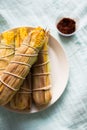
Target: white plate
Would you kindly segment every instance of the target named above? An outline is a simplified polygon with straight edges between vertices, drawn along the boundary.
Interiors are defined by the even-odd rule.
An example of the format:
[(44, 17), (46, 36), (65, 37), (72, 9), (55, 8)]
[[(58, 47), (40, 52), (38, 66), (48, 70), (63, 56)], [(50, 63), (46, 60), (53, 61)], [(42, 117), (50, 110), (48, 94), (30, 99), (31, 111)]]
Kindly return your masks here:
[(68, 62), (65, 52), (63, 48), (56, 39), (52, 36), (50, 36), (49, 47), (49, 53), (51, 65), (52, 83), (52, 99), (50, 105), (51, 105), (57, 101), (64, 91), (66, 87), (69, 75), (69, 69)]
[[(59, 43), (54, 37), (50, 35), (49, 44), (49, 54), (51, 67), (51, 71), (52, 87), (52, 99), (50, 103), (46, 106), (42, 108), (39, 109), (34, 106), (32, 106), (31, 111), (27, 112), (29, 111), (25, 112), (20, 112), (23, 113), (33, 113), (38, 112), (47, 108), (53, 104), (57, 101), (64, 91), (65, 90), (68, 79), (69, 73), (69, 68), (67, 58), (65, 52), (63, 48)], [(9, 109), (12, 111), (15, 111), (11, 109)], [(30, 29), (29, 26), (28, 28)]]

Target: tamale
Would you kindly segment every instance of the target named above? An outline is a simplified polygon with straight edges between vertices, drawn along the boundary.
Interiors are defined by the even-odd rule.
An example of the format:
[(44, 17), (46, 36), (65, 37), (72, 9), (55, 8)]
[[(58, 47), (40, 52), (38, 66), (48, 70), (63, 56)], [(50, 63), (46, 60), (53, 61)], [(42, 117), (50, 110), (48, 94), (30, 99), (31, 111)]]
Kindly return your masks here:
[(48, 53), (48, 37), (47, 37), (45, 42), (40, 52), (39, 53), (38, 58), (35, 64), (33, 65), (32, 70), (32, 85), (33, 91), (32, 89), (33, 93), (33, 99), (36, 105), (39, 106), (47, 105), (50, 101), (51, 99), (51, 85), (50, 70), (50, 63)]
[(12, 98), (17, 92), (20, 88), (20, 87), (22, 84), (25, 78), (29, 72), (31, 67), (35, 62), (37, 59), (38, 53), (42, 47), (45, 42), (47, 36), (47, 32), (43, 29), (39, 27), (34, 29), (33, 29), (29, 34), (25, 40), (24, 40), (22, 45), (20, 46), (16, 52), (14, 58), (13, 56), (12, 60), (6, 68), (2, 75), (1, 74), (0, 81), (0, 105), (4, 105), (9, 102)]
[(29, 73), (28, 75), (21, 86), (20, 90), (17, 92), (11, 100), (6, 106), (11, 109), (17, 111), (21, 111), (19, 112), (24, 111), (29, 111), (31, 107), (31, 79)]
[[(22, 43), (24, 38), (27, 36), (29, 31), (28, 28), (22, 27), (15, 30), (13, 30), (11, 31), (12, 30), (2, 33), (0, 36), (0, 54), (1, 52), (0, 59), (0, 76), (5, 69), (7, 65), (8, 65), (15, 53), (15, 51), (19, 46), (20, 48), (21, 43)], [(31, 106), (31, 93), (29, 92), (28, 91), (30, 87), (31, 83), (30, 78), (30, 75), (26, 77), (29, 77), (28, 79), (26, 78), (23, 83), (21, 87), (21, 90), (19, 90), (11, 102), (6, 105), (5, 107), (10, 107), (8, 108), (20, 110), (23, 109), (27, 109), (29, 110)]]
[[(19, 90), (11, 100), (6, 106), (7, 107), (13, 110), (20, 111), (27, 111), (28, 110), (29, 111), (31, 107), (31, 77), (30, 72), (28, 75), (21, 86), (21, 88)], [(19, 28), (17, 31), (17, 33), (15, 39), (15, 47), (17, 50), (18, 46), (19, 48), (24, 38), (28, 35), (28, 31), (27, 28)]]

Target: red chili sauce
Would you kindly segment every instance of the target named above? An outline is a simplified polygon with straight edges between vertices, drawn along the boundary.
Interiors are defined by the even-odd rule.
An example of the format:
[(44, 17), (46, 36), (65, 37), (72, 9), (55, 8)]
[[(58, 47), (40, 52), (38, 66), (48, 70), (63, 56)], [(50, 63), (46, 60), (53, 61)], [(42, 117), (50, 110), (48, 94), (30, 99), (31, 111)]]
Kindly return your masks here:
[(69, 18), (63, 18), (62, 21), (61, 19), (57, 25), (57, 29), (61, 32), (65, 34), (69, 34), (73, 33), (76, 29), (76, 23), (73, 19)]

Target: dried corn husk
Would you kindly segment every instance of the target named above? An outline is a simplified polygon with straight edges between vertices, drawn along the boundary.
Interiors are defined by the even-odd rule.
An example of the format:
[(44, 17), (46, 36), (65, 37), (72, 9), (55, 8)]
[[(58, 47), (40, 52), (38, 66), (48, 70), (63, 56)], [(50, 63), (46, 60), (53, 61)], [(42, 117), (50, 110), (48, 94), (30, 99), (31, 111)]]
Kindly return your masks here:
[[(8, 65), (15, 53), (15, 51), (19, 46), (20, 48), (21, 43), (22, 43), (24, 38), (27, 36), (29, 31), (28, 28), (20, 27), (22, 28), (20, 28), (10, 31), (5, 32), (0, 35), (0, 40), (1, 38), (0, 45), (0, 54), (1, 52), (0, 59), (0, 76), (5, 69), (7, 65)], [(30, 75), (27, 77), (29, 77), (28, 79), (26, 78), (23, 83), (21, 87), (21, 90), (19, 90), (11, 102), (6, 105), (6, 107), (8, 107), (12, 109), (21, 110), (21, 109), (25, 110), (23, 109), (27, 109), (29, 110), (31, 106), (31, 93), (28, 92), (30, 88), (31, 83), (30, 79)]]
[(0, 75), (1, 75), (3, 71), (4, 71), (6, 67), (9, 63), (10, 61), (13, 57), (15, 52), (14, 45), (14, 32), (12, 31), (7, 32), (9, 33), (5, 32), (4, 33), (0, 35)]
[(14, 96), (11, 100), (6, 106), (9, 108), (13, 110), (20, 111), (29, 111), (31, 108), (31, 100), (32, 102), (31, 97), (31, 79), (29, 73), (22, 85), (20, 89)]
[(6, 68), (2, 75), (1, 74), (0, 81), (0, 105), (3, 105), (7, 103), (11, 100), (14, 95), (15, 94), (16, 94), (23, 82), (25, 78), (29, 72), (31, 67), (35, 62), (37, 58), (38, 53), (41, 48), (43, 45), (46, 39), (46, 36), (47, 34), (45, 30), (39, 27), (30, 32), (29, 36), (27, 36), (27, 37), (23, 42), (23, 43), (20, 48), (19, 47), (15, 55), (12, 59), (12, 60)]
[[(31, 107), (31, 76), (29, 73), (28, 75), (21, 86), (20, 90), (19, 90), (11, 100), (6, 106), (7, 107), (13, 110), (20, 111), (27, 111), (28, 110), (29, 111)], [(17, 33), (15, 39), (15, 47), (17, 50), (18, 46), (19, 48), (23, 40), (28, 34), (28, 29), (26, 28), (19, 28), (17, 31)]]
[(50, 87), (51, 89), (50, 74), (50, 69), (48, 51), (48, 36), (47, 38), (44, 45), (43, 46), (38, 56), (37, 62), (33, 65), (32, 72), (32, 79), (33, 95), (33, 99), (36, 105), (40, 106), (45, 105), (49, 103), (51, 99), (51, 94)]

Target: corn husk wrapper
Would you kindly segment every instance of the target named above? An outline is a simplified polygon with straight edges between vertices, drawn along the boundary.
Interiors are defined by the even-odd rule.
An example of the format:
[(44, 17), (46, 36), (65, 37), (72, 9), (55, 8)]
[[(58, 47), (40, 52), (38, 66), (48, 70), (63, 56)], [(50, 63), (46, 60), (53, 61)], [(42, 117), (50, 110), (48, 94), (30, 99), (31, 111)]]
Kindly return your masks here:
[[(29, 37), (28, 35), (27, 37), (23, 42), (23, 43), (19, 49), (18, 47), (18, 49), (14, 57), (13, 56), (11, 63), (10, 62), (9, 64), (6, 68), (4, 73), (2, 74), (0, 78), (1, 78), (0, 81), (0, 105), (4, 105), (10, 101), (15, 94), (16, 94), (23, 82), (25, 77), (26, 77), (29, 72), (31, 67), (26, 66), (29, 65), (32, 66), (35, 62), (37, 59), (37, 55), (44, 43), (46, 38), (46, 34), (47, 34), (45, 30), (39, 27), (35, 29), (29, 33)], [(14, 62), (20, 62), (20, 63), (22, 62), (25, 64), (21, 64), (13, 63), (12, 64), (12, 60)], [(36, 54), (36, 50), (38, 50), (38, 51)], [(27, 44), (27, 46), (25, 45), (23, 44)], [(23, 65), (26, 64), (28, 65)], [(32, 47), (29, 47), (30, 46)], [(6, 73), (7, 72), (9, 73)]]
[[(27, 30), (29, 29), (27, 28), (21, 27), (23, 28), (19, 28), (15, 30), (4, 32), (4, 33), (0, 35), (0, 54), (1, 52), (0, 59), (0, 75), (2, 74), (6, 67), (9, 63), (13, 57), (15, 53), (15, 50), (20, 47), (21, 43), (22, 43), (24, 38), (29, 34), (27, 33), (31, 30)], [(26, 78), (23, 83), (21, 87), (21, 90), (19, 90), (13, 99), (10, 103), (11, 104), (8, 104), (4, 107), (9, 107), (11, 109), (21, 110), (21, 109), (25, 110), (23, 109), (27, 109), (29, 110), (31, 106), (31, 93), (25, 92), (28, 91), (30, 89), (31, 83), (30, 79), (30, 75), (26, 77), (28, 77), (28, 79)]]
[(5, 69), (13, 57), (15, 52), (15, 50), (14, 45), (15, 47), (14, 40), (14, 32), (12, 31), (7, 32), (9, 33), (5, 32), (4, 33), (0, 35), (0, 76)]
[(51, 87), (50, 71), (50, 65), (48, 53), (48, 38), (47, 36), (45, 43), (42, 48), (38, 56), (37, 62), (33, 65), (32, 70), (32, 79), (33, 95), (33, 99), (36, 105), (39, 106), (47, 105), (50, 101), (52, 97), (51, 94), (51, 89), (50, 91)]
[(8, 108), (12, 110), (18, 111), (21, 112), (21, 111), (24, 112), (22, 111), (26, 112), (30, 110), (31, 108), (32, 99), (31, 101), (32, 97), (31, 99), (31, 91), (30, 93), (31, 89), (31, 75), (28, 74), (28, 75), (22, 85), (20, 89), (14, 96), (11, 100), (6, 106)]
[[(27, 111), (28, 110), (29, 111), (31, 107), (31, 102), (32, 102), (31, 98), (32, 100), (31, 95), (31, 77), (30, 72), (28, 75), (21, 86), (20, 90), (19, 90), (11, 100), (6, 106), (7, 107), (13, 110), (20, 111)], [(23, 40), (28, 34), (28, 30), (25, 28), (21, 28), (17, 30), (17, 34), (15, 40), (15, 47), (16, 49), (20, 47), (22, 42), (23, 42)]]

